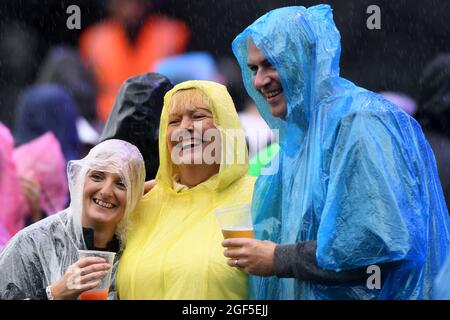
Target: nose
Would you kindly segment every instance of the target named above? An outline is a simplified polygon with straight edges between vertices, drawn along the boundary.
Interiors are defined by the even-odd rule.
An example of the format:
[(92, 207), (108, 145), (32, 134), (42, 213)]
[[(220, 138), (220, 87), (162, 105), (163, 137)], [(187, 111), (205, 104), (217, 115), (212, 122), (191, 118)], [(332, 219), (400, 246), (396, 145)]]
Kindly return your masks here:
[(254, 76), (254, 85), (257, 90), (259, 90), (263, 88), (269, 84), (270, 82), (270, 78), (268, 74), (262, 70), (258, 70)]
[(109, 179), (106, 179), (102, 185), (100, 190), (100, 194), (102, 198), (107, 199), (112, 197), (113, 195), (113, 184), (114, 182)]
[(180, 129), (193, 130), (194, 128), (194, 123), (191, 117), (189, 116), (183, 116), (182, 120), (180, 124)]

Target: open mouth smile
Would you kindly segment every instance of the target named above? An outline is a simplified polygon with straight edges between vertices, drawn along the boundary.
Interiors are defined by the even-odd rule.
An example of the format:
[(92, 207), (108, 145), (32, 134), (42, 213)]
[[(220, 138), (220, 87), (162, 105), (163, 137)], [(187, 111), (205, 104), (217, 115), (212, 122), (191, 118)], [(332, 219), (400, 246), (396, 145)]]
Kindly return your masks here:
[(283, 91), (282, 89), (275, 89), (277, 90), (266, 91), (262, 91), (263, 94), (267, 100), (268, 100), (272, 99), (280, 95)]
[(101, 207), (109, 209), (114, 208), (117, 206), (111, 203), (107, 202), (94, 198), (93, 201), (98, 205)]
[(192, 141), (188, 143), (184, 143), (182, 146), (181, 150), (192, 149), (193, 149), (202, 145), (203, 143), (203, 141), (201, 140), (195, 140), (197, 141)]

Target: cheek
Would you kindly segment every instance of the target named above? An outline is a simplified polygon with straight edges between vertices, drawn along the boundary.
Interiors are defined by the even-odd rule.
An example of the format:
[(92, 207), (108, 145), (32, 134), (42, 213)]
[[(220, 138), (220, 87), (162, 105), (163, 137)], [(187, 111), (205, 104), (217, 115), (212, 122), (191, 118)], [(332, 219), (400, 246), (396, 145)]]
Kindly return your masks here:
[(96, 189), (95, 184), (91, 182), (86, 182), (83, 189), (83, 197), (84, 199), (88, 199), (94, 194)]
[(127, 200), (127, 192), (122, 190), (121, 189), (120, 193), (117, 194), (117, 197), (123, 207), (125, 207)]
[(172, 144), (171, 138), (173, 130), (168, 128), (166, 134), (166, 144), (169, 151), (171, 151), (172, 147), (173, 147)]
[(217, 133), (213, 131), (218, 131), (218, 130), (215, 125), (213, 119), (207, 119), (203, 121), (202, 122), (202, 133), (205, 134), (205, 132), (210, 131), (211, 131), (210, 135), (212, 133), (216, 134)]
[(120, 191), (116, 191), (116, 197), (118, 201), (120, 204), (120, 208), (124, 210), (125, 210), (126, 205), (127, 201), (127, 192), (123, 190), (118, 190)]

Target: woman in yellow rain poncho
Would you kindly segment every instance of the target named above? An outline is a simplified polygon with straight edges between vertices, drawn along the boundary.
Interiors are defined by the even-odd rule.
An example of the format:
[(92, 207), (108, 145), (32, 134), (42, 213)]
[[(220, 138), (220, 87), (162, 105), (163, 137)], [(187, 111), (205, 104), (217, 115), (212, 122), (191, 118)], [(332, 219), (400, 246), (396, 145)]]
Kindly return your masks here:
[(255, 179), (248, 176), (248, 159), (244, 134), (231, 98), (224, 86), (210, 81), (187, 81), (176, 86), (166, 94), (161, 118), (159, 136), (160, 165), (156, 180), (156, 186), (145, 195), (133, 214), (132, 223), (127, 235), (127, 244), (119, 265), (117, 284), (120, 299), (247, 299), (247, 277), (241, 270), (227, 266), (227, 258), (223, 256), (224, 249), (221, 245), (223, 238), (214, 210), (223, 206), (250, 203)]

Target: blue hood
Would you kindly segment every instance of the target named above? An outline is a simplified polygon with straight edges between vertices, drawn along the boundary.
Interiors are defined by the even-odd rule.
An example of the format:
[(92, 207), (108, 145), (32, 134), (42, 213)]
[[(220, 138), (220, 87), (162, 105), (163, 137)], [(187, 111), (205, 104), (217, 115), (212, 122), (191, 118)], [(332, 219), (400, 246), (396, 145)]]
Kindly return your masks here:
[(80, 158), (80, 143), (76, 126), (76, 122), (78, 117), (78, 112), (75, 102), (68, 92), (60, 86), (49, 84), (43, 85), (36, 85), (24, 90), (19, 99), (18, 112), (15, 125), (14, 135), (16, 146), (27, 143), (36, 138), (49, 131), (53, 133), (59, 142), (66, 161), (72, 160)]
[(247, 48), (248, 40), (251, 39), (272, 65), (277, 68), (282, 84), (285, 96), (294, 98), (288, 100), (286, 122), (294, 123), (304, 131), (308, 127), (311, 116), (316, 112), (317, 102), (327, 96), (327, 87), (325, 83), (339, 76), (340, 42), (340, 35), (334, 23), (330, 6), (322, 5), (307, 9), (303, 7), (288, 7), (274, 10), (261, 17), (236, 37), (232, 44), (234, 52), (242, 69), (244, 84), (249, 94), (257, 104), (262, 115), (271, 128), (281, 130), (279, 134), (283, 135), (286, 125), (284, 121), (272, 116), (268, 103), (254, 87), (252, 83), (253, 76), (251, 71), (247, 66)]

